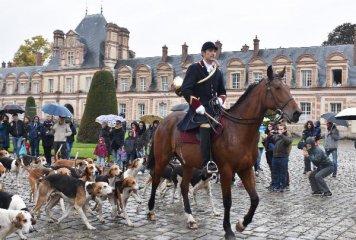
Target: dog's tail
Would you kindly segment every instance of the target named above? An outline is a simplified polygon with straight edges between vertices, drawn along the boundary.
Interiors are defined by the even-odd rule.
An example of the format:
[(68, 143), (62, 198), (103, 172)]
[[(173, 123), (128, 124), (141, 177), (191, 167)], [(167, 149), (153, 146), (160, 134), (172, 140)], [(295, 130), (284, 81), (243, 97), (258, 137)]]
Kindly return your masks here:
[(20, 166), (26, 170), (28, 172), (30, 172), (30, 169), (26, 166), (17, 158), (15, 159), (16, 161), (19, 165)]
[(58, 155), (61, 150), (63, 146), (63, 144), (61, 144), (58, 150), (55, 154), (54, 159), (54, 163), (59, 160), (59, 159)]
[(149, 169), (153, 171), (154, 169), (155, 164), (154, 151), (154, 135), (152, 138), (151, 144), (149, 148), (149, 153), (147, 163), (147, 169)]

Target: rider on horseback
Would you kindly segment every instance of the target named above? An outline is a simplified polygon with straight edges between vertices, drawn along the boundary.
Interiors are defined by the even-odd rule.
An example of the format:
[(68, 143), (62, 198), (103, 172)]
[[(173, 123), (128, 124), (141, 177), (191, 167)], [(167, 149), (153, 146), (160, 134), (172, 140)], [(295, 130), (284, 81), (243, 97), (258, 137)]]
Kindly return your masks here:
[(189, 66), (186, 73), (181, 89), (182, 94), (190, 106), (188, 112), (182, 121), (178, 125), (178, 129), (181, 131), (186, 131), (195, 129), (199, 127), (201, 156), (203, 160), (203, 165), (208, 173), (218, 172), (216, 164), (212, 161), (211, 146), (211, 128), (209, 119), (207, 115), (215, 116), (211, 102), (212, 99), (216, 98), (216, 104), (223, 106), (226, 96), (226, 92), (222, 73), (218, 68), (215, 60), (217, 48), (213, 42), (205, 42), (202, 47), (201, 52), (203, 59), (200, 61)]

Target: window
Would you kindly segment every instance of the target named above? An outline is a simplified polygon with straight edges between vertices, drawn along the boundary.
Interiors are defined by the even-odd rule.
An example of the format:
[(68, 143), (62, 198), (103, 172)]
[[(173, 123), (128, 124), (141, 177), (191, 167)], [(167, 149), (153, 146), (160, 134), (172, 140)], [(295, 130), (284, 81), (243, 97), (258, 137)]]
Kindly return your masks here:
[(7, 94), (13, 94), (13, 85), (12, 84), (8, 84), (7, 87)]
[(74, 52), (72, 51), (68, 51), (67, 54), (67, 65), (74, 65)]
[(72, 78), (66, 78), (65, 87), (65, 92), (68, 93), (72, 93), (73, 89), (73, 83)]
[(92, 80), (92, 77), (86, 77), (86, 89), (85, 87), (87, 93), (88, 92), (89, 92)]
[(39, 83), (35, 82), (37, 83), (33, 83), (32, 88), (33, 95), (34, 94), (38, 94), (40, 92), (39, 87)]
[(339, 113), (341, 110), (341, 103), (331, 103), (330, 106), (331, 112), (335, 113)]
[(21, 82), (19, 85), (19, 93), (21, 94), (25, 94), (25, 83)]
[(120, 103), (119, 106), (119, 112), (121, 113), (125, 113), (126, 115), (126, 104), (122, 103)]
[(121, 78), (121, 91), (123, 92), (128, 91), (128, 79), (126, 78)]
[(168, 106), (167, 108), (167, 103), (163, 103), (163, 102), (159, 104), (159, 115), (162, 117), (166, 117), (167, 115), (167, 110)]
[(262, 78), (262, 72), (254, 72), (253, 75), (255, 83), (256, 82), (260, 81)]
[(49, 93), (53, 93), (54, 91), (54, 79), (48, 79), (48, 91)]
[(311, 79), (312, 71), (310, 70), (301, 70), (302, 83), (302, 87), (311, 87), (312, 83), (312, 77)]
[(140, 91), (145, 91), (146, 89), (146, 78), (145, 77), (141, 77), (140, 80)]
[(162, 91), (168, 91), (168, 76), (163, 76), (161, 77), (162, 83), (162, 89), (161, 87)]
[(232, 87), (233, 89), (237, 89), (240, 88), (240, 73), (233, 73), (232, 75), (231, 73), (232, 83)]
[(139, 104), (138, 105), (138, 118), (139, 118), (144, 115), (145, 115), (145, 104), (141, 104), (143, 103)]
[(303, 121), (307, 121), (311, 119), (311, 103), (302, 102), (301, 104), (301, 108), (302, 112), (301, 119)]
[(332, 70), (332, 77), (333, 83), (332, 81), (332, 86), (336, 86), (338, 87), (342, 85), (342, 69), (336, 69)]

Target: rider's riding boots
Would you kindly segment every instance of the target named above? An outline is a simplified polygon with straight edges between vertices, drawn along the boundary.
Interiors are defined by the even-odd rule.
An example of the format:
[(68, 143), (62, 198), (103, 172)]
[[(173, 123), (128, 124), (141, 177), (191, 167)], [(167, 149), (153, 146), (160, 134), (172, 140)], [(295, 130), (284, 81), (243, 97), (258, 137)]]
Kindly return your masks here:
[(203, 161), (203, 167), (207, 172), (208, 173), (216, 173), (218, 172), (217, 165), (212, 161), (211, 150), (211, 142), (210, 125), (208, 124), (202, 124), (199, 129), (200, 139), (200, 146), (201, 154)]

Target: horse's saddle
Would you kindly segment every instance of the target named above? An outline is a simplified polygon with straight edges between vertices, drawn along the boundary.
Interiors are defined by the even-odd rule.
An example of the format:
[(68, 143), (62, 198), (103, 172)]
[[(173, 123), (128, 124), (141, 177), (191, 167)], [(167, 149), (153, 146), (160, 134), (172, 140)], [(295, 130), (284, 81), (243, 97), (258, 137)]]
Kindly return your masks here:
[(182, 111), (187, 112), (189, 109), (189, 105), (185, 103), (184, 104), (180, 104), (176, 105), (171, 108), (171, 111)]

